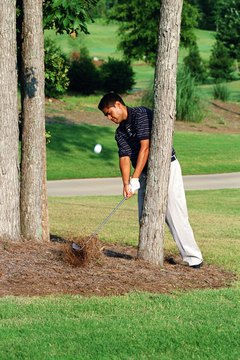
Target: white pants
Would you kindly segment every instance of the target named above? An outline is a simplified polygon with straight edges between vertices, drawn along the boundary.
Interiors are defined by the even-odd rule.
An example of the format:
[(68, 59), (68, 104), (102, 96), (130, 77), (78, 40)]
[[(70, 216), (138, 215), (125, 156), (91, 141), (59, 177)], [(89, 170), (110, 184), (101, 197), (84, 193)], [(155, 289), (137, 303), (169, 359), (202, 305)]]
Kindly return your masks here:
[[(180, 165), (177, 159), (171, 162), (168, 192), (168, 200), (166, 216), (166, 222), (175, 241), (183, 260), (191, 266), (200, 264), (203, 260), (201, 252), (195, 240), (194, 236), (188, 217), (188, 213), (184, 188), (181, 169)], [(138, 191), (138, 200), (139, 222), (142, 216), (143, 205), (147, 178), (146, 174), (142, 174), (140, 177), (140, 183), (141, 187)]]

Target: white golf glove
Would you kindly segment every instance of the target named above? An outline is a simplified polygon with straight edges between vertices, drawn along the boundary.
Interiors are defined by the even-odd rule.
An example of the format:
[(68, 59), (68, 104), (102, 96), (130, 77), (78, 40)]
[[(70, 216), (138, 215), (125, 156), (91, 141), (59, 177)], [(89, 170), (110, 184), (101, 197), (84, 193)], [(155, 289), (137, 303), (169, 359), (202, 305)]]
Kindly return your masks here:
[(130, 181), (130, 185), (129, 183), (132, 193), (135, 194), (135, 193), (140, 187), (140, 185), (139, 178), (131, 178)]

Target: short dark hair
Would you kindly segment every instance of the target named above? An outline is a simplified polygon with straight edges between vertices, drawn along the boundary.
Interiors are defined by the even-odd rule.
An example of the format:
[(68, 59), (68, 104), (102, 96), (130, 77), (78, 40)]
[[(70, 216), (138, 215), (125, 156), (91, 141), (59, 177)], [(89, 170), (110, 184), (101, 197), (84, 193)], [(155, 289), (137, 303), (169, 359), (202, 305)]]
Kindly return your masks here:
[(114, 105), (116, 101), (118, 101), (125, 106), (125, 104), (121, 96), (116, 93), (112, 92), (105, 94), (100, 101), (98, 105), (98, 109), (102, 111), (105, 107), (113, 106)]

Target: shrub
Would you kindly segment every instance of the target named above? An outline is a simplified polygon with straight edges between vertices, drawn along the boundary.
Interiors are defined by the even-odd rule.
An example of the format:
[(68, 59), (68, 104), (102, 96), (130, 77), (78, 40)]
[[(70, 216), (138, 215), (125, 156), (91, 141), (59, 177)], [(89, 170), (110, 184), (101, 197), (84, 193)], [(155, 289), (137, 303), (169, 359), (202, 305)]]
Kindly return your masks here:
[[(200, 122), (203, 118), (203, 110), (202, 112), (200, 97), (198, 93), (196, 84), (194, 79), (186, 67), (184, 65), (178, 69), (177, 78), (177, 87), (176, 110), (176, 116), (177, 120), (185, 121)], [(148, 91), (144, 93), (142, 100), (142, 105), (153, 109), (154, 103), (154, 92), (152, 88)]]
[(182, 66), (183, 67), (179, 67), (177, 75), (177, 88), (176, 111), (176, 116), (177, 120), (189, 121), (196, 122), (200, 122), (203, 118), (203, 111), (202, 111), (200, 98), (195, 81), (186, 67)]
[(80, 55), (79, 59), (75, 58), (71, 61), (69, 70), (68, 74), (70, 81), (69, 90), (80, 93), (86, 95), (91, 94), (100, 89), (100, 75), (98, 70), (93, 63), (86, 48), (80, 48)]
[(233, 66), (233, 59), (230, 58), (228, 49), (225, 46), (221, 41), (216, 41), (213, 47), (210, 58), (209, 62), (210, 74), (214, 79), (223, 80), (231, 80), (232, 78)]
[(207, 78), (207, 74), (205, 66), (202, 59), (201, 59), (198, 47), (196, 43), (190, 47), (188, 57), (187, 55), (184, 59), (184, 63), (193, 77), (195, 78), (197, 82), (203, 83), (206, 79)]
[(45, 49), (45, 95), (48, 97), (52, 97), (56, 98), (64, 94), (67, 90), (69, 84), (69, 80), (68, 75), (69, 64), (65, 55), (61, 51), (60, 47), (57, 46), (53, 40), (47, 38), (44, 43)]
[(109, 57), (108, 62), (103, 64), (100, 68), (101, 80), (101, 85), (102, 89), (106, 92), (113, 91), (119, 93), (124, 93), (132, 88), (135, 83), (134, 78), (134, 73), (132, 68), (130, 64), (123, 60), (117, 60)]
[(213, 95), (214, 99), (218, 99), (224, 101), (228, 101), (230, 97), (230, 92), (226, 85), (218, 83), (214, 85), (213, 90)]

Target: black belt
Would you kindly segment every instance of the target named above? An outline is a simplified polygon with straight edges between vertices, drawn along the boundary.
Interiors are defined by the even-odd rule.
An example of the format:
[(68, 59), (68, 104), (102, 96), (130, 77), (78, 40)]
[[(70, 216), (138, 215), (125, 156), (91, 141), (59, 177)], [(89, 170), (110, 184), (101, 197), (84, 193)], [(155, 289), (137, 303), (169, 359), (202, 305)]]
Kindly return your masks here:
[(175, 154), (171, 156), (171, 162), (177, 159), (176, 155)]

